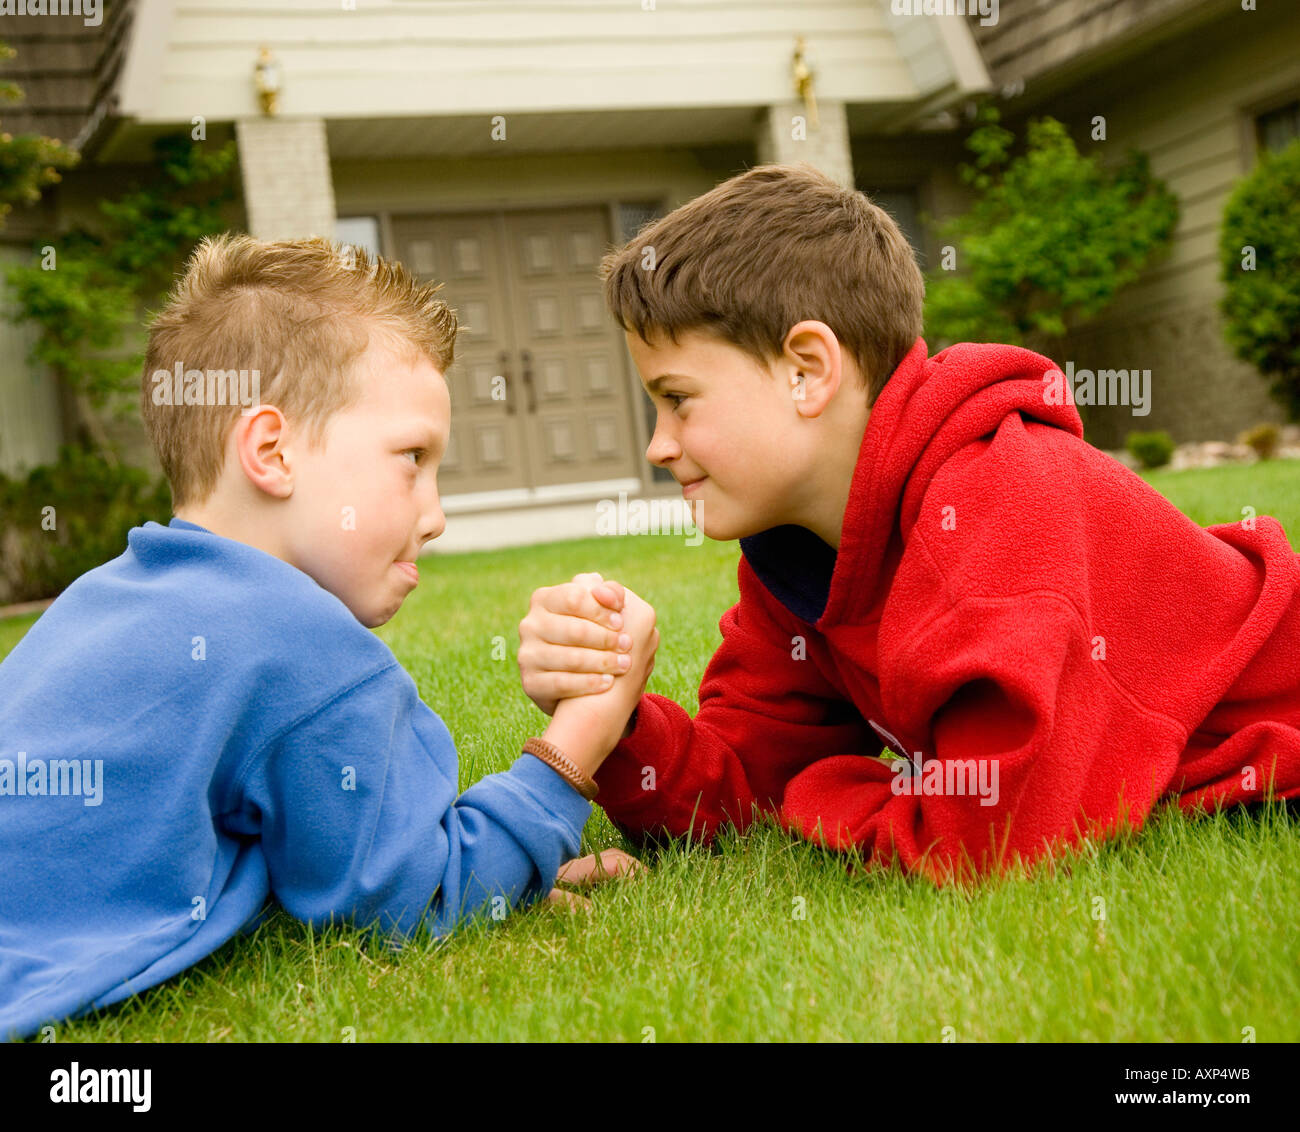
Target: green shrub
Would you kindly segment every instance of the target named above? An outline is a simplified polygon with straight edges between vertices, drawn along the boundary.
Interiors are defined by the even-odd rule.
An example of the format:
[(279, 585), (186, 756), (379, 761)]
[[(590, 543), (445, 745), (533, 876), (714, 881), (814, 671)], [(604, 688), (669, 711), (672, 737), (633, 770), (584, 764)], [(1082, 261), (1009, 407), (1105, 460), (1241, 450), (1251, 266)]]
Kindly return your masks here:
[[(4, 223), (14, 204), (32, 205), (39, 201), (43, 189), (62, 180), (59, 170), (73, 168), (80, 162), (80, 154), (56, 139), (37, 134), (23, 133), (16, 136), (6, 130), (0, 132), (0, 227)], [(0, 78), (0, 102), (18, 103), (25, 97), (22, 89), (15, 83)], [(0, 65), (15, 57), (16, 51), (6, 43), (0, 41)]]
[(1284, 405), (1292, 419), (1300, 418), (1300, 177), (1300, 138), (1279, 153), (1263, 155), (1255, 170), (1236, 186), (1225, 207), (1220, 242), (1221, 277), (1226, 286), (1222, 304), (1225, 339), (1239, 357), (1255, 366), (1270, 382), (1271, 393)]
[(1103, 165), (1098, 152), (1081, 156), (1065, 126), (1054, 118), (1032, 120), (1026, 125), (1023, 152), (1013, 156), (1014, 135), (1000, 125), (997, 109), (985, 104), (966, 143), (974, 161), (959, 167), (960, 178), (973, 189), (974, 202), (968, 212), (939, 226), (940, 238), (956, 257), (950, 271), (944, 262), (926, 275), (926, 340), (934, 347), (958, 341), (994, 341), (1021, 345), (1033, 338), (1057, 339), (1096, 316), (1169, 245), (1178, 217), (1178, 200), (1165, 184), (1151, 175), (1145, 155), (1132, 152), (1121, 164)]
[(1143, 467), (1148, 469), (1162, 466), (1169, 463), (1175, 448), (1175, 443), (1167, 431), (1161, 430), (1150, 432), (1129, 432), (1127, 439), (1127, 450), (1140, 462)]
[[(76, 223), (53, 237), (42, 235), (36, 240), (31, 262), (10, 267), (6, 276), (14, 295), (13, 321), (30, 321), (39, 329), (28, 362), (45, 364), (68, 390), (85, 394), (93, 407), (134, 414), (143, 355), (143, 339), (137, 335), (143, 310), (161, 306), (186, 258), (201, 238), (230, 227), (223, 208), (235, 195), (236, 146), (233, 142), (217, 148), (181, 135), (163, 135), (153, 142), (153, 159), (113, 197), (102, 197), (90, 224)], [(49, 262), (43, 249), (51, 248)]]
[(1241, 433), (1238, 438), (1238, 442), (1249, 446), (1254, 449), (1260, 460), (1266, 460), (1272, 458), (1276, 451), (1280, 438), (1280, 430), (1276, 425), (1269, 423), (1263, 423)]
[(171, 516), (170, 493), (164, 478), (155, 479), (141, 468), (111, 463), (83, 449), (65, 445), (56, 464), (36, 467), (23, 479), (0, 478), (0, 598), (0, 605), (55, 596), (83, 573), (121, 554), (126, 548), (126, 532), (150, 519), (166, 524)]

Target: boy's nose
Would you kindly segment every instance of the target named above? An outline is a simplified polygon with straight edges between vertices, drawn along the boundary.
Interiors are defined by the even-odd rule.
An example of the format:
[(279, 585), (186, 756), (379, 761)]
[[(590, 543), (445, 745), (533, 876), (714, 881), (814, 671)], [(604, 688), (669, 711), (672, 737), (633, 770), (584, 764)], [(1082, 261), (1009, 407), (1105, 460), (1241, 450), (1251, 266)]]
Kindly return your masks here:
[(662, 428), (658, 424), (646, 451), (646, 457), (648, 461), (657, 466), (662, 466), (681, 455), (680, 445)]
[(422, 517), (421, 532), (420, 537), (421, 545), (440, 536), (444, 532), (446, 524), (445, 516), (439, 501), (435, 501), (433, 511)]

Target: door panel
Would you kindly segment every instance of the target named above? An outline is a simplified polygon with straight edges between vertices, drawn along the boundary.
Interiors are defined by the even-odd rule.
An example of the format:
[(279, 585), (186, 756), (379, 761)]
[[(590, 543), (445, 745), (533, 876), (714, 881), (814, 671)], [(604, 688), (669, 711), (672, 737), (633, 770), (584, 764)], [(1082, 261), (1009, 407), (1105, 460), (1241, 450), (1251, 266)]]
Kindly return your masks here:
[(607, 217), (601, 208), (506, 213), (505, 240), (510, 262), (509, 280), (515, 308), (521, 312), (519, 332), (521, 373), (527, 405), (529, 475), (533, 486), (601, 480), (638, 475), (639, 462), (634, 447), (630, 395), (624, 362), (625, 345), (616, 325), (606, 312), (597, 268), (607, 239)]
[(527, 483), (522, 422), (509, 366), (515, 350), (512, 319), (501, 282), (500, 224), (492, 214), (437, 218), (393, 218), (393, 232), (399, 258), (422, 279), (446, 283), (440, 296), (456, 310), (462, 329), (457, 339), (456, 358), (446, 375), (451, 401), (451, 441), (439, 469), (439, 489), (443, 495), (524, 487)]

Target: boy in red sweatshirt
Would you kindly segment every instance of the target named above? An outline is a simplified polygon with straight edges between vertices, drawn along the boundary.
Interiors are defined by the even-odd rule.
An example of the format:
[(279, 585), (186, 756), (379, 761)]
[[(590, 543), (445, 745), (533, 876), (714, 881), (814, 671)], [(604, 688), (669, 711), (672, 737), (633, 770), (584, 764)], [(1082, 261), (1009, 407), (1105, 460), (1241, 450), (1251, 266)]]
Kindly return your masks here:
[[(1184, 811), (1300, 794), (1300, 563), (1279, 523), (1244, 506), (1242, 521), (1202, 529), (1121, 464), (1086, 443), (1068, 383), (1050, 359), (1017, 346), (960, 344), (929, 357), (920, 330), (924, 283), (898, 226), (865, 198), (803, 165), (754, 167), (655, 222), (604, 262), (606, 297), (659, 414), (647, 458), (674, 473), (709, 538), (740, 541), (739, 602), (721, 617), (722, 642), (705, 671), (695, 718), (664, 696), (645, 694), (597, 777), (600, 803), (621, 830), (711, 838), (725, 821), (744, 831), (758, 806), (804, 836), (946, 880), (1028, 863), (1084, 838), (1140, 827), (1159, 798), (1174, 795)], [(614, 661), (611, 632), (574, 615), (574, 583), (538, 591), (520, 629), (524, 688), (545, 711)], [(604, 583), (593, 592), (616, 608), (617, 587)]]

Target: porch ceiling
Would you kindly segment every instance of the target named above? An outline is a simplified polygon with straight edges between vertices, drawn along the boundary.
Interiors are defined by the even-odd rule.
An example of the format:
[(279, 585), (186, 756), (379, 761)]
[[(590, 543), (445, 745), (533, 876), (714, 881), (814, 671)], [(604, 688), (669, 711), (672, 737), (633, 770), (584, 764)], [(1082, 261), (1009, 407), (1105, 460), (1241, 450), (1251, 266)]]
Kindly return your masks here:
[[(493, 141), (491, 116), (485, 115), (329, 119), (326, 125), (331, 160), (376, 160), (481, 156), (497, 153), (566, 153), (664, 148), (672, 149), (753, 144), (763, 108), (757, 106), (563, 112), (511, 113), (506, 116), (507, 141)], [(177, 126), (116, 120), (95, 156), (96, 161), (148, 162), (152, 138), (176, 131)], [(919, 105), (848, 105), (849, 130), (853, 135), (895, 132), (903, 122), (914, 123)], [(210, 123), (211, 136), (223, 139), (231, 132), (227, 123)]]
[(506, 141), (493, 140), (490, 115), (334, 119), (326, 122), (330, 153), (332, 159), (373, 159), (483, 155), (499, 152), (568, 152), (635, 148), (687, 147), (752, 141), (759, 111), (757, 107), (702, 107), (685, 109), (615, 110), (596, 112), (511, 113), (505, 116)]

